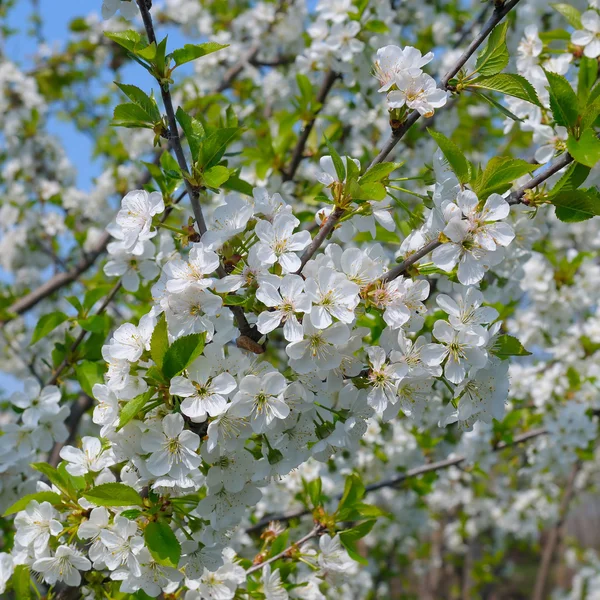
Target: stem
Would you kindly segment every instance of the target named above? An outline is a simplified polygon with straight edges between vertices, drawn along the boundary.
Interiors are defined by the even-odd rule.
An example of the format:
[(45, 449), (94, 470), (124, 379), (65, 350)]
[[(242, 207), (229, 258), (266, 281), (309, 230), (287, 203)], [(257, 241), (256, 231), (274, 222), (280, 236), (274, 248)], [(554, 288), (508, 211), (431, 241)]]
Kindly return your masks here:
[(578, 460), (573, 467), (570, 475), (560, 504), (558, 521), (551, 530), (544, 546), (539, 570), (536, 577), (534, 592), (532, 598), (534, 600), (543, 600), (545, 597), (545, 589), (552, 565), (556, 548), (560, 539), (564, 522), (568, 513), (569, 507), (575, 493), (575, 481), (578, 473), (581, 467), (581, 463)]
[[(467, 459), (463, 456), (456, 456), (456, 457), (418, 466), (394, 477), (383, 481), (366, 486), (364, 491), (367, 493), (388, 487), (393, 487), (406, 480), (427, 473), (442, 470), (449, 467), (458, 465)], [(246, 533), (251, 533), (260, 529), (272, 521), (286, 522), (312, 513), (310, 509), (302, 509), (284, 514), (265, 517), (255, 524), (246, 529)], [(492, 447), (492, 451), (496, 452), (506, 448), (511, 447), (548, 433), (546, 429), (535, 429), (514, 437), (511, 443), (501, 442)], [(339, 500), (341, 497), (341, 493), (333, 498)]]
[(246, 576), (256, 571), (260, 570), (265, 566), (280, 559), (288, 556), (291, 551), (305, 543), (306, 541), (319, 536), (323, 529), (321, 525), (316, 525), (311, 531), (296, 542), (278, 554), (261, 563), (255, 565), (251, 567), (246, 571)]
[[(206, 225), (199, 200), (199, 190), (191, 185), (185, 175), (190, 173), (187, 163), (179, 134), (178, 128), (169, 85), (156, 77), (160, 87), (163, 102), (167, 116), (169, 128), (168, 134), (170, 142), (183, 176), (184, 182), (192, 207), (199, 232), (202, 236), (207, 230)], [(146, 32), (150, 43), (156, 43), (156, 37), (152, 20), (149, 8), (145, 0), (137, 0)]]
[[(495, 8), (493, 13), (481, 30), (458, 60), (442, 79), (440, 85), (442, 89), (447, 90), (448, 82), (454, 77), (486, 39), (493, 29), (520, 0), (512, 0)], [(375, 159), (370, 163), (369, 168), (384, 161), (393, 149), (409, 130), (422, 116), (414, 109), (408, 115), (400, 126), (392, 132), (390, 137)], [(337, 209), (333, 211), (322, 225), (319, 232), (302, 257), (302, 264), (300, 271), (335, 227), (344, 213), (344, 209)]]
[(335, 82), (340, 75), (330, 69), (325, 75), (318, 93), (316, 99), (320, 106), (314, 113), (311, 119), (305, 123), (300, 133), (298, 141), (294, 150), (291, 162), (288, 170), (283, 174), (283, 181), (288, 181), (293, 179), (303, 157), (304, 149), (311, 132), (314, 126), (317, 117), (324, 105), (327, 96), (331, 90)]

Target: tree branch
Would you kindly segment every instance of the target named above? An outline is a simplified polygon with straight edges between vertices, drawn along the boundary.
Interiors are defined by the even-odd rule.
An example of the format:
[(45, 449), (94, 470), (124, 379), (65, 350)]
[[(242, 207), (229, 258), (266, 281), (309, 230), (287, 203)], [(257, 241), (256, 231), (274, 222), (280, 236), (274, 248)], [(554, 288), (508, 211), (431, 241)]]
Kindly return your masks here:
[(283, 181), (288, 181), (293, 179), (303, 157), (305, 147), (318, 115), (321, 111), (327, 97), (339, 75), (339, 74), (330, 69), (325, 75), (318, 93), (316, 99), (320, 106), (314, 113), (311, 119), (305, 123), (300, 133), (300, 135), (294, 150), (289, 168), (283, 173)]
[(540, 566), (536, 578), (535, 586), (532, 600), (544, 600), (545, 596), (545, 590), (554, 558), (554, 554), (562, 533), (563, 525), (567, 516), (570, 504), (575, 494), (575, 481), (581, 467), (581, 463), (578, 460), (573, 467), (570, 475), (560, 504), (558, 520), (549, 533), (548, 537), (544, 546)]
[[(494, 28), (520, 0), (511, 0), (502, 5), (497, 5), (493, 13), (481, 30), (458, 60), (442, 79), (440, 83), (440, 89), (448, 90), (448, 83), (460, 70), (483, 43)], [(406, 118), (398, 128), (394, 129), (390, 137), (375, 159), (370, 163), (369, 168), (384, 161), (393, 149), (409, 130), (422, 116), (414, 109)], [(311, 244), (302, 257), (302, 267), (309, 260), (329, 234), (335, 227), (346, 212), (342, 209), (335, 209), (322, 225), (318, 235), (318, 244)], [(476, 25), (475, 21), (472, 26)]]
[(315, 527), (307, 534), (278, 554), (264, 561), (254, 565), (246, 571), (246, 576), (256, 571), (260, 570), (265, 566), (283, 558), (290, 557), (290, 554), (302, 545), (311, 539), (318, 537), (323, 532), (324, 528), (320, 525), (315, 525)]
[[(411, 478), (430, 472), (438, 471), (453, 466), (457, 466), (466, 460), (466, 456), (459, 456), (445, 459), (432, 463), (422, 465), (409, 470), (394, 477), (365, 487), (365, 493), (373, 492), (386, 487), (393, 487)], [(306, 515), (312, 512), (308, 509), (301, 509), (299, 510), (276, 516), (270, 516), (262, 519), (257, 523), (247, 528), (245, 533), (251, 533), (260, 529), (272, 521), (282, 521), (286, 522)], [(492, 447), (492, 451), (496, 452), (506, 448), (514, 446), (547, 433), (547, 429), (535, 429), (514, 437), (511, 443), (501, 442)], [(338, 501), (341, 497), (341, 493), (334, 498)]]
[[(529, 181), (507, 196), (507, 202), (512, 205), (521, 203), (527, 191), (534, 188), (542, 183), (573, 161), (573, 159), (570, 155), (565, 153), (550, 165), (545, 167), (541, 172)], [(433, 240), (409, 256), (403, 261), (382, 275), (378, 282), (385, 283), (394, 279), (401, 275), (411, 266), (426, 255), (434, 250), (443, 244), (438, 240)]]

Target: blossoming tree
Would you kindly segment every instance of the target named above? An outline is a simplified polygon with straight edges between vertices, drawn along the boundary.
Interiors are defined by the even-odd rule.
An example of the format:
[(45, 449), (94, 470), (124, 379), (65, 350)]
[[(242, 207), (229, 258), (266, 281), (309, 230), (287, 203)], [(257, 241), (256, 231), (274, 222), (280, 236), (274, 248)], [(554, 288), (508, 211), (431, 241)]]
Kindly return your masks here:
[[(600, 6), (597, 0), (550, 5), (541, 0), (444, 1), (295, 0), (207, 2), (196, 0), (94, 0), (89, 6), (101, 15), (75, 19), (61, 47), (42, 46), (29, 69), (15, 56), (0, 55), (2, 290), (0, 305), (3, 370), (21, 380), (20, 390), (3, 396), (0, 499), (3, 515), (0, 591), (10, 598), (107, 598), (258, 599), (548, 597), (583, 598), (600, 584), (600, 557), (562, 536), (567, 515), (600, 479), (596, 452), (600, 342), (599, 286), (600, 144)], [(78, 188), (70, 161), (48, 124), (59, 113), (91, 138), (103, 169), (88, 192)], [(557, 580), (551, 567), (559, 560), (573, 576)]]

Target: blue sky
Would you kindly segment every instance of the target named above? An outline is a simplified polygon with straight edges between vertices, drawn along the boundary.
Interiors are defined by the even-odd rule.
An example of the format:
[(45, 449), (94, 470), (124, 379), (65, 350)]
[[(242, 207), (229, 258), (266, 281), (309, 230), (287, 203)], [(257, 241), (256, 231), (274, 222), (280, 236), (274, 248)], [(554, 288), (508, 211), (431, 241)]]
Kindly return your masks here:
[[(42, 35), (46, 43), (52, 48), (63, 46), (69, 36), (69, 24), (71, 20), (94, 12), (100, 15), (101, 0), (39, 0), (39, 9), (42, 19)], [(92, 158), (92, 140), (66, 121), (51, 117), (47, 125), (48, 131), (60, 139), (71, 162), (77, 170), (77, 184), (80, 189), (89, 190), (93, 185), (93, 179), (101, 173), (101, 164)], [(37, 46), (37, 40), (30, 35), (32, 29), (30, 20), (33, 3), (29, 0), (17, 0), (15, 7), (9, 12), (8, 25), (17, 32), (5, 41), (4, 52), (8, 58), (25, 68), (32, 65), (32, 57)], [(149, 90), (155, 83), (146, 71), (137, 65), (131, 64), (123, 72), (126, 81)], [(22, 382), (8, 374), (0, 371), (0, 392), (9, 393), (22, 388)], [(184, 41), (181, 35), (172, 28), (160, 31), (159, 35), (169, 34), (169, 46), (181, 45)], [(0, 278), (7, 280), (9, 275), (0, 271)], [(110, 80), (108, 72), (105, 79), (107, 84)]]

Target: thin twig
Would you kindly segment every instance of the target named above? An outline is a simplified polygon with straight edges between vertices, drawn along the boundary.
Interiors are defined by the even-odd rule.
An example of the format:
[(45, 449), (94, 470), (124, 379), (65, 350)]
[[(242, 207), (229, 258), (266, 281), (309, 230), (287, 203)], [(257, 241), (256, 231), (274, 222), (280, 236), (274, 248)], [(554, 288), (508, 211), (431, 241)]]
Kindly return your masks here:
[[(526, 192), (545, 182), (550, 177), (573, 161), (573, 158), (568, 154), (564, 154), (551, 164), (547, 166), (537, 175), (513, 192), (507, 198), (507, 203), (514, 205), (522, 202), (527, 203), (524, 199)], [(394, 279), (401, 275), (411, 266), (419, 260), (443, 244), (438, 240), (433, 240), (409, 256), (403, 261), (382, 275), (378, 282), (385, 283)]]
[(311, 539), (319, 536), (323, 532), (323, 527), (317, 524), (311, 531), (284, 550), (278, 554), (262, 562), (252, 566), (246, 572), (246, 576), (256, 571), (260, 570), (265, 566), (280, 559), (289, 557), (292, 552)]
[(288, 181), (293, 179), (303, 157), (305, 147), (318, 115), (322, 109), (326, 99), (334, 84), (339, 74), (330, 69), (325, 75), (318, 93), (316, 99), (320, 106), (313, 114), (310, 120), (305, 123), (300, 133), (300, 135), (294, 150), (289, 168), (283, 173), (283, 180)]
[(575, 481), (581, 467), (581, 463), (578, 460), (573, 467), (566, 486), (559, 508), (558, 520), (550, 531), (547, 538), (543, 549), (540, 567), (537, 573), (534, 592), (531, 600), (543, 600), (545, 597), (545, 590), (554, 558), (554, 555), (562, 533), (562, 529), (569, 510), (570, 504), (575, 494)]
[[(440, 83), (440, 88), (447, 91), (449, 81), (454, 77), (483, 43), (494, 28), (520, 0), (512, 0), (496, 7), (491, 16), (460, 57), (449, 71), (445, 74)], [(400, 126), (393, 130), (392, 134), (371, 164), (369, 168), (384, 161), (398, 143), (410, 129), (421, 117), (418, 111), (412, 110)], [(332, 212), (322, 225), (318, 235), (318, 244), (311, 244), (302, 257), (302, 265), (306, 264), (322, 243), (344, 215), (346, 211), (341, 209)]]
[[(458, 456), (441, 460), (433, 463), (426, 464), (416, 467), (389, 479), (369, 485), (365, 487), (365, 493), (376, 491), (388, 487), (393, 487), (411, 478), (430, 472), (442, 470), (449, 467), (458, 465), (467, 460), (465, 456), (458, 455)], [(272, 521), (287, 521), (307, 515), (312, 512), (308, 509), (301, 509), (299, 510), (275, 516), (269, 516), (262, 519), (257, 523), (247, 528), (245, 533), (251, 533), (260, 529)], [(495, 445), (491, 450), (494, 452), (522, 443), (547, 433), (547, 429), (535, 429), (514, 437), (511, 442), (501, 442)], [(339, 500), (342, 494), (338, 494), (335, 499)]]

